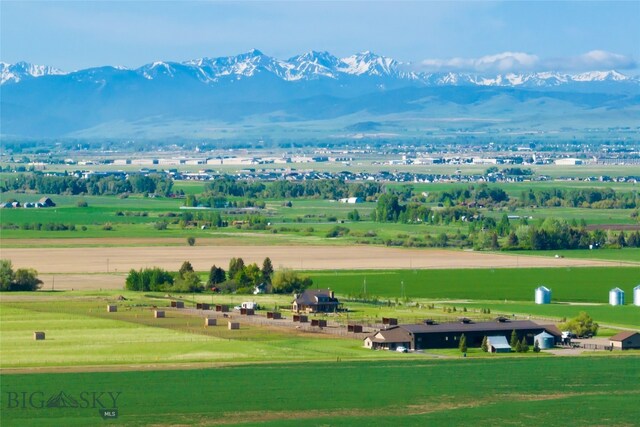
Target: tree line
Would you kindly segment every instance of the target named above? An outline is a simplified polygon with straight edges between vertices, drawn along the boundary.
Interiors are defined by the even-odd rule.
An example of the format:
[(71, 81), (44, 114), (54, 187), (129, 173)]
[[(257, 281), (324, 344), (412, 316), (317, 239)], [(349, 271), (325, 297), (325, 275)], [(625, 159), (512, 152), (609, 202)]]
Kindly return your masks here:
[(313, 284), (312, 280), (308, 277), (287, 269), (281, 269), (275, 272), (270, 258), (266, 256), (260, 268), (256, 263), (246, 264), (243, 259), (234, 257), (230, 260), (227, 270), (215, 265), (211, 266), (206, 281), (202, 280), (200, 276), (195, 272), (190, 262), (185, 261), (177, 272), (170, 272), (157, 267), (136, 270), (131, 269), (125, 281), (126, 289), (135, 291), (182, 292), (199, 293), (207, 289), (216, 292), (246, 294), (251, 294), (255, 292), (287, 294), (304, 290)]
[(624, 192), (617, 192), (610, 188), (588, 188), (576, 189), (554, 188), (529, 189), (521, 192), (518, 197), (510, 197), (505, 191), (498, 187), (493, 187), (486, 184), (481, 184), (460, 188), (430, 192), (425, 196), (413, 194), (414, 199), (418, 201), (422, 199), (427, 202), (439, 203), (445, 206), (462, 205), (492, 207), (527, 207), (531, 206), (540, 207), (575, 207), (601, 209), (631, 209), (640, 207), (640, 197), (636, 191)]
[(173, 182), (169, 176), (162, 174), (130, 174), (126, 176), (114, 175), (102, 176), (98, 175), (90, 176), (86, 179), (75, 175), (55, 176), (44, 175), (39, 173), (19, 174), (4, 180), (0, 188), (4, 191), (34, 191), (41, 194), (62, 194), (77, 195), (81, 194), (94, 195), (116, 195), (130, 193), (146, 193), (167, 196), (171, 193)]
[(338, 179), (322, 179), (302, 181), (277, 181), (266, 183), (255, 181), (242, 181), (230, 176), (225, 176), (205, 184), (205, 191), (201, 197), (202, 200), (209, 200), (215, 202), (216, 198), (225, 197), (242, 197), (252, 199), (278, 199), (301, 198), (336, 199), (352, 197), (359, 197), (363, 199), (374, 199), (385, 191), (384, 184), (375, 182), (357, 183), (351, 183)]

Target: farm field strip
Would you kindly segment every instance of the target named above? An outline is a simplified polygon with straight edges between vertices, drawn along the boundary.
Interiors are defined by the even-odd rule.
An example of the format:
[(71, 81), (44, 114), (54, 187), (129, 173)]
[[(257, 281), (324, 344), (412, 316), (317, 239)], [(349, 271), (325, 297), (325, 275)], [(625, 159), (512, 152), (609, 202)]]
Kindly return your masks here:
[(189, 260), (197, 271), (208, 271), (212, 264), (227, 265), (231, 257), (241, 257), (248, 263), (254, 262), (259, 263), (268, 255), (275, 266), (296, 269), (354, 269), (427, 268), (488, 268), (543, 267), (611, 266), (617, 264), (611, 261), (530, 256), (515, 256), (504, 254), (464, 251), (407, 249), (365, 246), (342, 246), (336, 247), (314, 246), (298, 246), (293, 251), (291, 246), (224, 246), (139, 247), (73, 248), (2, 248), (2, 257), (10, 259), (17, 268), (24, 267), (34, 268), (41, 273), (95, 273), (126, 272), (132, 269), (155, 266), (171, 270), (177, 268), (182, 261)]
[[(170, 311), (164, 319), (154, 319), (150, 301), (136, 301), (128, 304), (119, 304), (120, 310), (115, 313), (106, 313), (106, 298), (77, 300), (49, 299), (51, 300), (3, 302), (0, 314), (0, 347), (4, 350), (0, 364), (1, 369), (53, 367), (165, 364), (206, 362), (213, 363), (312, 360), (359, 359), (398, 357), (394, 352), (374, 353), (363, 349), (361, 341), (283, 329), (255, 326), (234, 316), (233, 320), (241, 322), (241, 330), (229, 331), (225, 322), (220, 322), (219, 326), (204, 328), (202, 318)], [(33, 341), (33, 331), (45, 331), (45, 341)]]
[[(512, 425), (531, 425), (531, 410), (561, 412), (562, 416), (548, 416), (544, 425), (575, 426), (601, 424), (632, 425), (637, 421), (635, 408), (640, 391), (640, 374), (637, 369), (638, 356), (622, 357), (551, 358), (547, 357), (480, 359), (344, 362), (269, 364), (175, 371), (108, 372), (49, 374), (14, 374), (2, 376), (4, 390), (36, 391), (47, 397), (61, 393), (77, 397), (86, 390), (117, 391), (118, 424), (132, 425), (201, 423), (217, 425), (234, 424), (299, 425), (300, 420), (313, 425), (322, 424), (353, 426), (366, 425), (459, 425), (456, 421), (473, 419), (479, 425), (491, 425), (497, 420)], [(3, 425), (84, 425), (101, 421), (96, 409), (77, 408), (8, 409), (3, 412)], [(317, 378), (312, 387), (303, 378)], [(144, 384), (146, 393), (139, 393), (140, 384)]]

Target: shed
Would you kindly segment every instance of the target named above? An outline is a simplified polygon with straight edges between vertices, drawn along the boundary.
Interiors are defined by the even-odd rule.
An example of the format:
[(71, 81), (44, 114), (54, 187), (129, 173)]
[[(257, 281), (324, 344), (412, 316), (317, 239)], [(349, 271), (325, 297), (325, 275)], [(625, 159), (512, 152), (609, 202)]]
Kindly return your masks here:
[(625, 331), (610, 337), (610, 345), (615, 349), (623, 350), (630, 349), (640, 349), (640, 332), (636, 331)]
[(555, 345), (555, 337), (545, 331), (535, 336), (534, 337), (534, 345), (537, 340), (538, 344), (539, 349), (550, 349), (554, 347)]
[(107, 312), (117, 312), (117, 305), (107, 305)]
[(241, 308), (240, 312), (242, 316), (243, 315), (254, 315), (255, 313), (254, 309), (246, 308)]
[(635, 287), (633, 291), (634, 291), (634, 305), (636, 306), (640, 306), (640, 285), (639, 285)]
[(625, 305), (624, 291), (617, 287), (612, 289), (611, 289), (609, 293), (609, 304), (613, 306), (621, 305)]
[(219, 312), (229, 312), (229, 306), (227, 305), (216, 305), (216, 311)]
[(268, 319), (272, 319), (276, 320), (278, 319), (282, 319), (282, 316), (280, 312), (267, 312), (267, 317)]
[(308, 316), (304, 315), (297, 315), (297, 314), (293, 316), (293, 322), (297, 322), (304, 323), (308, 322)]
[(361, 333), (363, 332), (363, 328), (362, 325), (352, 324), (354, 325), (348, 325), (347, 327), (347, 331), (350, 332), (357, 333)]
[(328, 326), (327, 325), (327, 321), (324, 319), (312, 319), (311, 324), (311, 326), (324, 327)]
[(164, 318), (165, 316), (165, 311), (159, 310), (154, 310), (154, 317), (157, 318)]
[(176, 308), (180, 308), (178, 309), (184, 308), (184, 302), (182, 301), (171, 301), (171, 307)]
[(487, 339), (487, 344), (489, 348), (491, 353), (507, 353), (511, 352), (511, 348), (505, 336), (488, 336)]
[(396, 318), (385, 318), (383, 317), (382, 321), (383, 325), (388, 325), (393, 326), (398, 325), (398, 319)]
[(210, 305), (206, 303), (197, 303), (196, 306), (197, 309), (206, 310), (210, 310)]
[(216, 326), (217, 324), (217, 320), (214, 318), (205, 318), (205, 326)]
[(231, 330), (238, 330), (240, 328), (240, 324), (237, 322), (233, 322), (229, 321), (228, 324), (228, 329)]
[(35, 332), (34, 333), (34, 340), (45, 340), (45, 332), (37, 331)]
[(535, 289), (535, 303), (538, 304), (550, 304), (551, 300), (551, 290), (544, 286), (541, 286)]

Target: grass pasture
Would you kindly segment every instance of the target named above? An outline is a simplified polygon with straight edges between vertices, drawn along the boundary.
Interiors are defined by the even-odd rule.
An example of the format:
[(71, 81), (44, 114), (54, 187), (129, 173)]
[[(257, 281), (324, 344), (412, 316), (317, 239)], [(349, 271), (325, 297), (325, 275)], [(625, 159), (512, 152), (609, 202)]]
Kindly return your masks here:
[[(3, 302), (0, 314), (0, 346), (3, 350), (0, 365), (3, 369), (22, 367), (43, 367), (143, 364), (176, 364), (209, 362), (213, 363), (312, 360), (334, 360), (338, 357), (347, 359), (372, 358), (374, 354), (363, 349), (361, 341), (324, 335), (299, 333), (289, 329), (259, 327), (242, 322), (239, 331), (229, 331), (225, 322), (219, 322), (218, 326), (205, 328), (201, 318), (169, 311), (164, 319), (153, 319), (152, 304), (165, 307), (169, 302), (145, 298), (135, 299), (126, 303), (119, 302), (119, 312), (106, 313), (107, 298), (74, 298), (72, 294), (34, 300)], [(45, 331), (47, 340), (37, 342), (33, 340), (33, 331)], [(396, 357), (396, 353), (376, 353), (375, 357)]]
[(366, 294), (384, 299), (406, 298), (485, 300), (533, 301), (535, 288), (543, 284), (552, 290), (552, 301), (561, 301), (603, 303), (608, 302), (608, 291), (614, 287), (621, 287), (631, 299), (634, 287), (640, 283), (640, 267), (589, 267), (569, 268), (562, 268), (431, 269), (424, 270), (414, 269), (392, 270), (312, 271), (306, 272), (314, 279), (314, 286), (330, 288), (341, 294), (362, 295), (366, 284)]
[[(635, 425), (637, 421), (637, 402), (640, 395), (640, 373), (636, 368), (639, 357), (621, 357), (552, 358), (536, 357), (509, 359), (477, 359), (319, 363), (239, 366), (213, 369), (119, 372), (22, 374), (3, 375), (2, 426), (92, 425), (104, 423), (94, 406), (114, 406), (108, 392), (117, 395), (118, 418), (109, 422), (118, 425), (211, 425), (228, 424), (290, 426), (301, 424), (346, 426), (375, 425), (387, 426), (408, 425), (468, 425), (471, 419), (475, 425), (502, 425), (525, 426), (538, 424), (564, 426), (605, 425)], [(104, 393), (100, 402), (86, 408), (49, 408), (15, 407), (17, 400), (10, 401), (8, 392), (36, 393), (34, 403), (62, 392), (84, 404), (80, 397), (96, 392)]]

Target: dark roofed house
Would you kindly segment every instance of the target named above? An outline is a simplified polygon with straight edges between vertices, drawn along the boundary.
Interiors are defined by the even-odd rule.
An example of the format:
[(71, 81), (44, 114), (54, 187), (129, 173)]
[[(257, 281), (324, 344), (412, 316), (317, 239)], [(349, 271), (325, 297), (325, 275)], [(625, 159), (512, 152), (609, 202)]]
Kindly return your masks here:
[(520, 321), (511, 321), (504, 319), (494, 322), (476, 322), (466, 320), (454, 323), (445, 323), (439, 324), (432, 322), (425, 324), (415, 324), (401, 325), (381, 331), (366, 338), (364, 344), (367, 348), (386, 348), (391, 349), (399, 345), (404, 345), (409, 342), (408, 348), (414, 350), (440, 348), (455, 348), (459, 346), (460, 337), (464, 333), (469, 347), (480, 347), (484, 336), (500, 336), (509, 337), (515, 329), (519, 341), (524, 337), (528, 343), (533, 345), (533, 337), (544, 331), (554, 336), (558, 343), (561, 339), (561, 335), (556, 328), (538, 324), (528, 320)]
[(54, 207), (57, 205), (48, 197), (43, 197), (37, 202), (39, 207)]
[(365, 338), (364, 345), (366, 348), (375, 349), (395, 350), (399, 346), (403, 346), (406, 348), (411, 348), (411, 335), (404, 329), (398, 326), (394, 326), (384, 330), (382, 330), (372, 335)]
[(610, 345), (615, 349), (625, 350), (626, 349), (640, 349), (640, 332), (634, 331), (624, 331), (610, 337)]
[(334, 296), (334, 292), (329, 289), (317, 289), (315, 290), (305, 290), (302, 294), (298, 295), (296, 293), (292, 306), (292, 310), (298, 312), (304, 311), (309, 312), (333, 312), (337, 311), (339, 304), (339, 300)]

